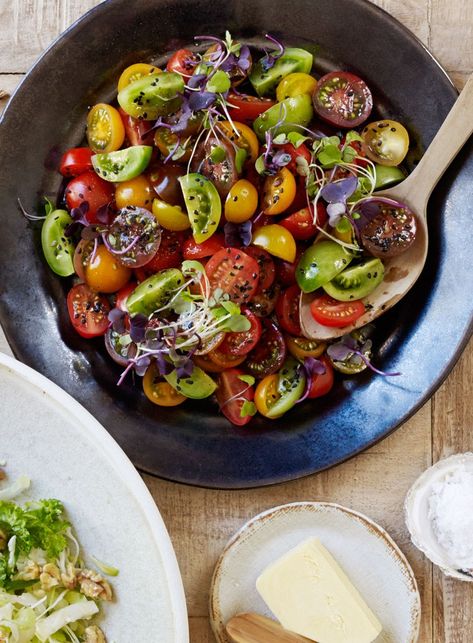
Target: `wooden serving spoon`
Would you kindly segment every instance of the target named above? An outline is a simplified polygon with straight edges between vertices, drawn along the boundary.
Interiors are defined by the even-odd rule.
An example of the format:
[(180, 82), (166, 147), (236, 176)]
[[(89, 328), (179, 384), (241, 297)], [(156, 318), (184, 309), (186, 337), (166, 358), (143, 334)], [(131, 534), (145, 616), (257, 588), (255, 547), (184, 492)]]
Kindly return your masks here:
[(274, 621), (261, 615), (253, 613), (244, 613), (234, 617), (227, 623), (226, 630), (228, 634), (235, 643), (313, 643), (313, 641), (284, 629), (281, 625)]
[(309, 338), (320, 340), (334, 339), (370, 322), (396, 304), (412, 287), (420, 276), (426, 260), (428, 245), (428, 229), (426, 219), (427, 204), (432, 191), (443, 174), (473, 132), (473, 76), (471, 76), (438, 132), (416, 168), (402, 183), (386, 191), (374, 193), (373, 197), (386, 197), (404, 203), (416, 214), (417, 230), (415, 241), (408, 250), (399, 256), (384, 260), (385, 274), (383, 282), (368, 296), (363, 299), (368, 311), (352, 325), (341, 328), (332, 328), (320, 325), (313, 318), (310, 311), (310, 305), (315, 296), (313, 293), (301, 295), (300, 318), (303, 335)]

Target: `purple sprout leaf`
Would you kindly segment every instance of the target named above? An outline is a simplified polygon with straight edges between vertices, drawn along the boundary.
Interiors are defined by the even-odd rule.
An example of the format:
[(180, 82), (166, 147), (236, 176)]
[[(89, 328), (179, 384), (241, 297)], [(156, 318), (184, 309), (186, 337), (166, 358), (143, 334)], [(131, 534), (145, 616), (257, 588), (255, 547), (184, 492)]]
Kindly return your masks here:
[(334, 228), (337, 226), (341, 219), (346, 213), (346, 204), (342, 202), (338, 202), (334, 203), (330, 203), (327, 207), (327, 214), (329, 218), (329, 225)]
[(111, 323), (112, 327), (114, 331), (121, 334), (125, 332), (125, 323), (126, 313), (119, 308), (115, 307), (108, 313), (108, 318)]
[(284, 54), (285, 49), (283, 44), (275, 38), (269, 34), (266, 34), (265, 37), (278, 47), (278, 51), (269, 52), (265, 50), (266, 54), (260, 61), (263, 71), (267, 71), (273, 67), (278, 59)]
[(146, 331), (146, 327), (148, 323), (148, 319), (145, 315), (137, 314), (130, 318), (130, 336), (133, 342), (138, 343), (142, 342), (145, 338)]
[(228, 247), (237, 247), (250, 245), (252, 238), (252, 221), (246, 221), (246, 222), (239, 224), (228, 222), (224, 225), (225, 245)]
[(189, 106), (192, 111), (198, 111), (209, 108), (217, 99), (217, 94), (212, 92), (200, 91), (192, 94), (189, 98), (188, 102)]
[(191, 376), (194, 369), (194, 365), (191, 359), (187, 358), (186, 360), (176, 367), (176, 374), (179, 379), (183, 379)]
[(141, 376), (145, 376), (144, 375), (151, 362), (151, 358), (147, 355), (144, 355), (136, 359), (134, 368), (137, 375)]
[(243, 72), (247, 72), (249, 70), (251, 63), (251, 53), (249, 48), (247, 45), (243, 45), (240, 50), (237, 65)]
[(187, 96), (183, 96), (182, 108), (178, 118), (177, 122), (170, 127), (171, 131), (178, 134), (184, 132), (188, 125), (189, 119), (193, 116), (193, 111), (189, 104), (189, 100)]
[(279, 149), (273, 156), (271, 161), (271, 165), (275, 167), (280, 168), (285, 166), (289, 164), (291, 160), (291, 155)]
[(111, 217), (114, 213), (111, 201), (101, 206), (97, 210), (96, 215), (97, 221), (105, 225), (109, 224)]
[(301, 397), (296, 403), (299, 403), (305, 400), (308, 396), (311, 389), (312, 380), (315, 375), (322, 375), (326, 372), (326, 368), (325, 364), (321, 361), (315, 358), (310, 357), (306, 357), (300, 367), (304, 370), (306, 378), (306, 382), (305, 389)]
[(208, 77), (207, 74), (195, 74), (189, 78), (187, 82), (187, 86), (192, 89), (202, 89), (205, 85), (207, 81)]
[(351, 196), (356, 191), (358, 184), (358, 180), (356, 176), (353, 175), (335, 182), (328, 183), (320, 190), (320, 196), (328, 203), (346, 203), (347, 198)]
[[(81, 233), (81, 238), (85, 240), (92, 240), (96, 239), (101, 235), (101, 230), (98, 226), (92, 225), (86, 226), (88, 227), (83, 227)], [(71, 226), (80, 225), (78, 222), (74, 222)]]
[(352, 357), (356, 350), (356, 347), (348, 346), (342, 341), (334, 343), (327, 348), (327, 353), (332, 360), (342, 362)]

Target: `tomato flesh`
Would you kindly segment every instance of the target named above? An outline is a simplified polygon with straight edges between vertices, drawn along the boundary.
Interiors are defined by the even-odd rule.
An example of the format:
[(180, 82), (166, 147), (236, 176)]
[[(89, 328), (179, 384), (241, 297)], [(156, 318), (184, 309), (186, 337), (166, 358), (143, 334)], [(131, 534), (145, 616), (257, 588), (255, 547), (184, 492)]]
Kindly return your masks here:
[(245, 402), (252, 402), (254, 398), (254, 391), (253, 387), (241, 379), (244, 375), (243, 371), (235, 368), (224, 370), (220, 375), (218, 381), (218, 387), (216, 393), (217, 400), (221, 411), (229, 421), (237, 426), (245, 426), (251, 419), (251, 414), (247, 414), (242, 417), (242, 408)]
[(183, 246), (183, 255), (185, 260), (197, 260), (212, 256), (224, 248), (224, 235), (221, 233), (215, 233), (212, 237), (201, 243), (197, 243), (192, 236), (186, 240)]
[(82, 337), (89, 338), (100, 336), (105, 334), (109, 326), (108, 313), (110, 310), (110, 305), (107, 299), (93, 291), (85, 284), (78, 284), (69, 291), (67, 298), (67, 305), (69, 314), (73, 327)]
[(266, 98), (257, 98), (250, 95), (230, 93), (227, 100), (231, 107), (228, 108), (229, 113), (232, 120), (240, 121), (252, 125), (253, 122), (257, 117), (275, 104), (274, 100)]
[(71, 210), (80, 206), (82, 203), (87, 202), (88, 206), (86, 217), (90, 223), (99, 223), (97, 216), (99, 209), (113, 202), (115, 190), (113, 184), (103, 180), (93, 171), (88, 171), (72, 179), (67, 186), (65, 193), (67, 206)]
[(261, 336), (262, 330), (261, 320), (249, 309), (243, 307), (241, 311), (251, 323), (251, 327), (248, 331), (240, 332), (232, 332), (226, 333), (225, 337), (219, 348), (222, 353), (238, 356), (245, 355), (251, 351), (257, 344)]
[(327, 295), (324, 295), (313, 300), (311, 304), (311, 313), (315, 321), (323, 326), (342, 328), (352, 324), (366, 312), (366, 308), (361, 300), (357, 300), (349, 302), (344, 302), (338, 301)]
[(188, 49), (183, 48), (176, 51), (170, 58), (167, 63), (166, 68), (168, 72), (175, 72), (189, 79), (193, 75), (198, 59), (195, 53)]
[(314, 222), (314, 216), (312, 210), (307, 207), (305, 207), (284, 218), (279, 224), (290, 231), (296, 240), (306, 240), (310, 239), (316, 235), (318, 231), (317, 224), (320, 228), (326, 223), (327, 219), (326, 208), (320, 201), (317, 204), (317, 218), (316, 216), (317, 226)]
[(265, 250), (256, 246), (251, 246), (251, 245), (245, 248), (246, 253), (257, 261), (259, 269), (259, 281), (258, 292), (264, 291), (271, 287), (275, 279), (276, 270), (274, 262), (269, 253)]
[(256, 291), (258, 286), (259, 276), (259, 269), (257, 261), (241, 250), (233, 248), (224, 248), (215, 254), (208, 262), (205, 269), (209, 280), (212, 291), (219, 288), (229, 295), (231, 300), (236, 303), (243, 304), (249, 302)]
[(180, 232), (175, 232), (164, 229), (162, 231), (161, 242), (157, 251), (150, 261), (143, 266), (146, 273), (153, 274), (168, 268), (175, 268), (180, 267), (182, 260), (182, 246), (185, 235)]
[(278, 325), (269, 318), (262, 319), (262, 333), (261, 338), (254, 350), (249, 353), (246, 362), (247, 369), (256, 377), (264, 377), (277, 372), (284, 362), (286, 355), (286, 346), (284, 338)]
[(357, 76), (348, 72), (340, 71), (335, 71), (320, 78), (313, 95), (313, 102), (315, 110), (322, 119), (337, 127), (352, 128), (356, 127), (366, 120), (371, 113), (373, 102), (371, 93), (365, 82)]
[(334, 382), (334, 369), (329, 359), (324, 354), (320, 359), (325, 368), (325, 373), (321, 374), (314, 374), (311, 380), (308, 398), (313, 399), (324, 396), (329, 393), (333, 386)]
[(279, 323), (286, 332), (297, 336), (301, 334), (301, 328), (299, 318), (299, 304), (301, 291), (297, 285), (293, 285), (284, 291), (280, 296), (276, 305), (276, 313)]

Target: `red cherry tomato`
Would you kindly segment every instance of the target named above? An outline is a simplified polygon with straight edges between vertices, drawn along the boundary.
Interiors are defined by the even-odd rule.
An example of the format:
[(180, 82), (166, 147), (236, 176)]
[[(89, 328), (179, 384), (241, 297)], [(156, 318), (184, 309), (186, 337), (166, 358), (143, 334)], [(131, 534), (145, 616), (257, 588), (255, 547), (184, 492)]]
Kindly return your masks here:
[(212, 237), (200, 244), (196, 242), (193, 237), (189, 237), (185, 242), (183, 246), (183, 255), (185, 260), (199, 260), (214, 255), (225, 247), (223, 233), (215, 233)]
[(136, 281), (131, 281), (119, 290), (116, 295), (116, 301), (115, 303), (116, 307), (125, 312), (129, 312), (126, 306), (126, 301), (129, 295), (135, 290), (138, 285)]
[(189, 79), (193, 75), (198, 59), (197, 55), (189, 49), (178, 49), (171, 57), (168, 61), (166, 68), (168, 72), (175, 72)]
[(60, 173), (66, 177), (74, 177), (93, 169), (91, 158), (94, 153), (89, 147), (81, 147), (79, 148), (72, 148), (63, 154), (60, 164)]
[[(315, 236), (318, 231), (318, 229), (314, 222), (313, 211), (307, 207), (297, 211), (281, 220), (280, 224), (290, 231), (296, 240), (307, 240)], [(327, 220), (327, 216), (325, 206), (319, 201), (317, 204), (317, 223), (320, 228)]]
[(148, 274), (152, 274), (168, 268), (175, 268), (180, 267), (183, 258), (182, 253), (182, 245), (186, 235), (181, 232), (170, 231), (163, 228), (160, 245), (154, 257), (142, 267)]
[(259, 269), (259, 279), (258, 292), (266, 290), (272, 286), (275, 278), (275, 264), (270, 254), (265, 250), (256, 246), (251, 246), (251, 245), (245, 248), (246, 253), (257, 261)]
[(219, 288), (229, 295), (231, 300), (237, 303), (242, 304), (249, 302), (256, 291), (258, 286), (259, 276), (259, 269), (257, 261), (241, 250), (233, 248), (224, 248), (211, 257), (205, 268), (210, 284), (212, 290)]
[(279, 322), (283, 329), (290, 334), (298, 336), (301, 335), (301, 330), (299, 318), (299, 304), (301, 291), (297, 285), (293, 285), (284, 291), (280, 296), (276, 305), (276, 314)]
[(329, 359), (325, 355), (319, 358), (326, 368), (325, 373), (319, 375), (315, 373), (312, 377), (308, 396), (311, 400), (325, 395), (332, 389), (334, 382), (334, 370)]
[(254, 398), (254, 388), (239, 378), (244, 375), (243, 371), (235, 368), (225, 370), (221, 373), (218, 379), (218, 386), (216, 394), (220, 409), (230, 422), (238, 426), (244, 426), (250, 421), (252, 416), (246, 413), (242, 418), (242, 407), (246, 401), (251, 402)]
[(373, 104), (371, 92), (365, 82), (356, 75), (343, 71), (335, 71), (320, 78), (314, 91), (313, 102), (315, 110), (322, 119), (337, 127), (341, 127), (353, 129), (358, 126), (367, 119), (371, 112)]
[(357, 300), (349, 302), (342, 302), (334, 299), (326, 294), (325, 294), (311, 301), (311, 313), (316, 322), (324, 326), (342, 328), (353, 323), (364, 314), (366, 310), (362, 300)]
[(290, 170), (293, 174), (297, 174), (297, 158), (302, 156), (309, 164), (311, 161), (311, 154), (307, 146), (303, 143), (296, 148), (290, 143), (286, 143), (282, 145), (276, 147), (277, 150), (287, 154), (291, 156), (291, 161), (285, 167)]
[(126, 138), (131, 146), (140, 145), (153, 145), (154, 135), (154, 130), (152, 129), (154, 122), (152, 121), (140, 120), (133, 117), (128, 114), (121, 108), (118, 109), (125, 129)]
[(249, 321), (251, 325), (249, 331), (239, 332), (230, 332), (225, 334), (225, 338), (219, 347), (219, 351), (223, 353), (238, 356), (245, 355), (251, 351), (256, 345), (261, 337), (262, 327), (260, 319), (252, 312), (247, 308), (243, 307), (241, 311)]
[(94, 171), (88, 171), (72, 179), (67, 186), (65, 193), (66, 197), (66, 202), (69, 209), (79, 207), (83, 202), (87, 202), (89, 207), (86, 217), (90, 223), (98, 223), (97, 216), (97, 212), (99, 208), (113, 202), (115, 189), (113, 184), (103, 180)]
[(283, 365), (286, 355), (286, 344), (278, 324), (268, 317), (262, 320), (262, 333), (261, 338), (254, 350), (249, 353), (244, 366), (256, 377), (264, 377), (276, 373)]
[(305, 250), (305, 247), (300, 246), (302, 247), (298, 247), (295, 260), (293, 263), (282, 260), (276, 260), (276, 264), (277, 278), (278, 282), (283, 286), (290, 286), (296, 283), (295, 272), (297, 266), (299, 262), (300, 258)]
[(91, 338), (105, 334), (109, 326), (108, 314), (110, 310), (110, 305), (107, 299), (103, 296), (93, 291), (85, 284), (78, 284), (69, 291), (67, 298), (67, 306), (72, 325), (77, 332), (82, 336), (86, 338)]
[(257, 98), (250, 95), (230, 93), (227, 100), (230, 105), (228, 109), (231, 119), (237, 121), (246, 123), (252, 125), (254, 120), (261, 114), (274, 105), (275, 105), (275, 101), (268, 98)]

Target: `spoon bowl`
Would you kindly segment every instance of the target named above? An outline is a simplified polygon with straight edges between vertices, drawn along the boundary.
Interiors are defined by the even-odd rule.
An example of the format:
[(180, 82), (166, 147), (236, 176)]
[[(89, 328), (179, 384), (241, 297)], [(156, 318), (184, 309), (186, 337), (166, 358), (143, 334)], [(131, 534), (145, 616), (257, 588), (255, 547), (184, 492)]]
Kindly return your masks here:
[(428, 249), (427, 205), (432, 191), (443, 174), (473, 132), (473, 76), (471, 76), (434, 139), (415, 170), (400, 184), (388, 190), (374, 194), (375, 197), (388, 198), (405, 204), (415, 213), (417, 228), (415, 240), (408, 250), (397, 256), (383, 260), (385, 271), (384, 279), (374, 291), (363, 299), (367, 311), (351, 325), (340, 328), (324, 326), (316, 322), (311, 313), (310, 306), (315, 297), (315, 293), (301, 294), (300, 319), (302, 332), (305, 337), (321, 341), (335, 339), (371, 322), (391, 308), (407, 294), (417, 281), (425, 265)]

